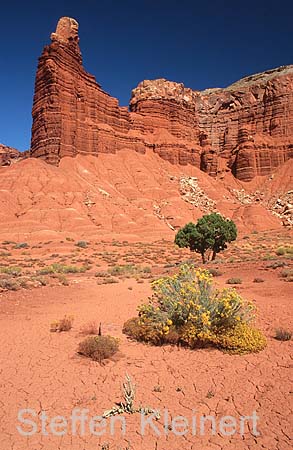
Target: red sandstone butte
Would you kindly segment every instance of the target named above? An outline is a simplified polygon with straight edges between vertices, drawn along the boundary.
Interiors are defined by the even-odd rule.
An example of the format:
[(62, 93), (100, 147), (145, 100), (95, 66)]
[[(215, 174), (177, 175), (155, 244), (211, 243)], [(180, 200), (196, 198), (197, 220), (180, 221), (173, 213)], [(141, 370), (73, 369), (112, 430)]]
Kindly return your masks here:
[(288, 160), (293, 153), (293, 66), (285, 66), (245, 78), (224, 89), (209, 89), (200, 92), (186, 88), (183, 84), (160, 79), (143, 81), (132, 93), (129, 109), (119, 106), (118, 100), (103, 91), (93, 76), (87, 73), (83, 67), (78, 35), (78, 23), (73, 19), (64, 17), (59, 20), (56, 31), (51, 36), (51, 44), (45, 47), (38, 64), (35, 86), (31, 148), (31, 156), (41, 158), (52, 164), (58, 165), (62, 157), (80, 154), (97, 155), (101, 153), (115, 153), (125, 149), (144, 154), (149, 149), (174, 164), (184, 165), (190, 164), (213, 176), (228, 170), (239, 180), (249, 181), (258, 175), (268, 175)]

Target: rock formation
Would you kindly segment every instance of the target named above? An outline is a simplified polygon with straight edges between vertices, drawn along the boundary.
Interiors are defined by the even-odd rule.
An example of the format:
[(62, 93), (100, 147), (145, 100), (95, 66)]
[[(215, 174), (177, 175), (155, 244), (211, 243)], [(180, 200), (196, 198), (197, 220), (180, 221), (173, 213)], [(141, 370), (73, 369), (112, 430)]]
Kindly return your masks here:
[(79, 45), (78, 24), (74, 19), (64, 17), (60, 19), (55, 33), (51, 35), (51, 44), (45, 47), (38, 64), (35, 87), (31, 149), (31, 156), (41, 158), (55, 165), (65, 156), (74, 156), (81, 154), (115, 153), (123, 148), (143, 153), (150, 149), (171, 163), (185, 165), (189, 163), (214, 176), (224, 171), (231, 171), (239, 180), (248, 181), (258, 175), (267, 175), (291, 157), (293, 152), (293, 66), (287, 66), (245, 78), (225, 89), (211, 89), (200, 92), (185, 88), (183, 84), (171, 82), (164, 79), (142, 81), (133, 91), (129, 110), (125, 107), (120, 107), (117, 100), (103, 91), (93, 76), (84, 71)]
[(9, 166), (14, 162), (20, 159), (24, 159), (24, 157), (28, 156), (28, 152), (20, 152), (14, 148), (6, 146), (2, 144), (0, 144), (0, 166)]

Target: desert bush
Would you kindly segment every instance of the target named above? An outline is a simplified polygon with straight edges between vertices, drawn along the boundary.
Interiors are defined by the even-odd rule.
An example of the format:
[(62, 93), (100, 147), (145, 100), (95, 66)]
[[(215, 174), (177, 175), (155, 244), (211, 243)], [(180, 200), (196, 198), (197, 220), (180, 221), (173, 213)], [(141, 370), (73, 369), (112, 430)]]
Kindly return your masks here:
[[(211, 275), (207, 270), (197, 269), (193, 266), (182, 265), (177, 274), (159, 279), (152, 283), (153, 294), (147, 303), (142, 304), (138, 310), (138, 316), (129, 320), (124, 324), (123, 332), (132, 338), (157, 345), (168, 343), (177, 344), (182, 343), (193, 348), (211, 345), (223, 348), (227, 344), (230, 337), (229, 351), (234, 345), (233, 337), (239, 334), (243, 330), (243, 341), (239, 342), (239, 353), (245, 353), (245, 342), (247, 346), (247, 352), (258, 351), (260, 347), (259, 340), (262, 333), (250, 326), (250, 322), (254, 317), (255, 308), (251, 302), (246, 301), (232, 288), (227, 288), (220, 290), (213, 288)], [(255, 347), (252, 346), (255, 337)], [(226, 335), (227, 341), (223, 341)]]
[(105, 359), (107, 359), (114, 355), (119, 350), (119, 344), (118, 339), (108, 335), (104, 336), (89, 336), (83, 341), (79, 345), (78, 349), (78, 353), (84, 356), (89, 357), (95, 361), (101, 362)]
[(21, 287), (18, 281), (11, 277), (7, 278), (0, 279), (0, 288), (2, 289), (15, 291), (19, 289)]
[(266, 266), (266, 268), (270, 268), (274, 269), (286, 266), (286, 263), (283, 261), (276, 261), (272, 263), (271, 263)]
[(17, 243), (14, 247), (14, 249), (20, 249), (27, 248), (30, 246), (25, 242), (21, 243)]
[(161, 327), (158, 327), (156, 323), (154, 323), (150, 320), (146, 320), (142, 321), (139, 317), (134, 317), (125, 322), (123, 326), (123, 333), (138, 341), (141, 341), (154, 344), (155, 345), (159, 345), (163, 344), (163, 339), (161, 331)]
[(281, 341), (287, 341), (291, 340), (292, 336), (292, 332), (288, 331), (290, 330), (286, 330), (283, 328), (277, 328), (275, 332), (275, 339)]
[(230, 278), (225, 282), (228, 284), (242, 284), (242, 279), (240, 278), (232, 278), (234, 277)]
[(253, 282), (256, 283), (260, 283), (264, 282), (264, 279), (257, 277), (255, 278), (254, 278)]
[(223, 275), (223, 271), (222, 273), (219, 269), (215, 268), (209, 268), (208, 270), (210, 274), (214, 277), (217, 277)]
[(136, 270), (136, 268), (134, 264), (127, 264), (125, 265), (116, 265), (108, 269), (109, 274), (113, 276), (125, 276), (129, 274), (133, 274)]
[(279, 247), (277, 248), (275, 253), (279, 256), (281, 256), (285, 255), (286, 251), (284, 247)]
[(81, 240), (77, 242), (76, 243), (75, 245), (80, 248), (87, 248), (88, 246), (88, 242), (86, 241)]
[(293, 269), (289, 268), (287, 269), (283, 269), (280, 274), (281, 278), (285, 279), (285, 281), (289, 281), (292, 282), (293, 280)]
[(50, 331), (53, 332), (63, 332), (71, 330), (71, 329), (73, 325), (74, 317), (65, 315), (61, 320), (57, 320), (52, 323), (51, 324)]

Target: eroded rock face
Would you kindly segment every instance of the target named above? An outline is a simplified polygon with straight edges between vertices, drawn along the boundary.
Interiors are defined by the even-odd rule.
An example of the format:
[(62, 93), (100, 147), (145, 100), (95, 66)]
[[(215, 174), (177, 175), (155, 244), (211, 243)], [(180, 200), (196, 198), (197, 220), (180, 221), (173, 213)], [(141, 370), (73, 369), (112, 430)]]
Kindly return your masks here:
[(172, 163), (184, 165), (189, 163), (214, 176), (224, 171), (232, 171), (237, 178), (247, 181), (258, 175), (267, 175), (291, 157), (293, 149), (293, 65), (245, 78), (225, 89), (211, 89), (200, 92), (185, 88), (183, 84), (171, 82), (164, 79), (142, 81), (132, 93), (130, 108), (120, 107), (117, 100), (103, 91), (93, 76), (84, 71), (79, 45), (77, 21), (70, 18), (61, 18), (57, 26), (56, 32), (51, 35), (52, 43), (45, 48), (39, 60), (35, 88), (31, 150), (31, 156), (44, 158), (49, 163), (58, 164), (62, 157), (83, 154), (115, 153), (123, 148), (143, 153), (150, 149)]
[(20, 152), (14, 148), (6, 146), (2, 144), (0, 144), (0, 166), (9, 166), (14, 162), (15, 162), (20, 159), (24, 159), (24, 157), (28, 155), (27, 154), (26, 152)]
[[(277, 167), (293, 156), (293, 66), (285, 66), (264, 73), (251, 76), (243, 79), (225, 89), (210, 89), (200, 92), (185, 88), (182, 84), (174, 83), (164, 80), (144, 81), (133, 91), (130, 105), (132, 110), (151, 118), (164, 116), (165, 112), (170, 119), (167, 127), (168, 131), (175, 136), (182, 138), (176, 129), (173, 118), (182, 131), (187, 124), (185, 135), (189, 140), (193, 139), (201, 158), (201, 169), (214, 176), (220, 171), (229, 167), (237, 178), (245, 181), (250, 180), (257, 175), (268, 175)], [(189, 121), (184, 120), (189, 114)], [(196, 131), (189, 129), (196, 126)]]

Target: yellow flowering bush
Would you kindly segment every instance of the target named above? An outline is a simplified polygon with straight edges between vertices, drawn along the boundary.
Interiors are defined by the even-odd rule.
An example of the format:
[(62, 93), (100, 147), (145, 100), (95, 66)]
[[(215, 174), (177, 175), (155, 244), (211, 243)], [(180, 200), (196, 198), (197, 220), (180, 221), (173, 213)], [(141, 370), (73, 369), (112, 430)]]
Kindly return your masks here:
[[(255, 309), (252, 303), (244, 300), (233, 287), (220, 290), (213, 287), (213, 277), (207, 270), (184, 264), (180, 267), (178, 273), (158, 279), (152, 283), (153, 294), (147, 303), (142, 304), (138, 310), (138, 317), (125, 323), (123, 331), (128, 335), (135, 339), (159, 345), (165, 343), (182, 343), (193, 348), (198, 346), (213, 345), (222, 348), (228, 347), (232, 351), (232, 347), (238, 343), (234, 335), (242, 330), (245, 336), (243, 341), (239, 342), (239, 352), (243, 354), (243, 348), (247, 343), (247, 351), (258, 351), (260, 346), (257, 342), (254, 348), (251, 343), (254, 338), (260, 337), (255, 333), (249, 334), (248, 330), (255, 330), (248, 324), (254, 317)], [(248, 337), (251, 339), (248, 343)]]

